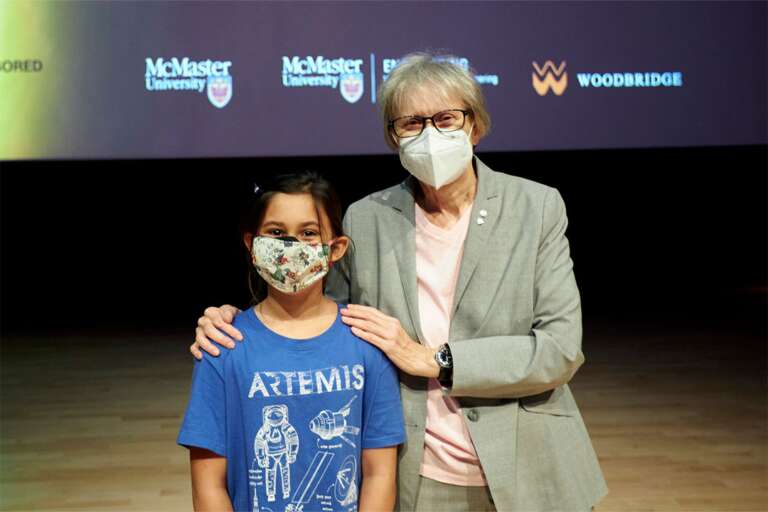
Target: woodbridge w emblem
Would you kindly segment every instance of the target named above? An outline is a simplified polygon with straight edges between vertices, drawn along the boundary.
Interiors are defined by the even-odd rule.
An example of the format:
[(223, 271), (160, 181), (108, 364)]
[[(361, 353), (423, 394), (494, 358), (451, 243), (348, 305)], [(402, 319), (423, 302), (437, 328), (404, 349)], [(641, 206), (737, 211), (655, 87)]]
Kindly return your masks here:
[(568, 83), (568, 77), (565, 68), (567, 63), (563, 60), (557, 68), (551, 60), (545, 62), (543, 67), (539, 67), (536, 61), (533, 62), (532, 84), (535, 91), (541, 96), (546, 95), (551, 89), (554, 94), (558, 96), (562, 95), (567, 87)]

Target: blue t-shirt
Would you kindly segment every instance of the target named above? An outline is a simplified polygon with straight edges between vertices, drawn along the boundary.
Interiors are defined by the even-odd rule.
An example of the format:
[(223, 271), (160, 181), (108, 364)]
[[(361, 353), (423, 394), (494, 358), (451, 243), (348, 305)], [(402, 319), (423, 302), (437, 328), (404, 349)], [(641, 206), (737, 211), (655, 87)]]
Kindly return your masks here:
[(204, 354), (202, 361), (195, 361), (190, 399), (177, 441), (181, 445), (207, 449), (227, 458), (227, 487), (234, 509), (264, 512), (356, 511), (361, 475), (361, 449), (394, 446), (406, 441), (397, 375), (393, 365), (378, 349), (354, 336), (338, 315), (332, 326), (319, 336), (303, 340), (286, 338), (268, 329), (250, 308), (235, 319), (234, 324), (245, 337), (233, 350), (223, 350), (218, 358)]

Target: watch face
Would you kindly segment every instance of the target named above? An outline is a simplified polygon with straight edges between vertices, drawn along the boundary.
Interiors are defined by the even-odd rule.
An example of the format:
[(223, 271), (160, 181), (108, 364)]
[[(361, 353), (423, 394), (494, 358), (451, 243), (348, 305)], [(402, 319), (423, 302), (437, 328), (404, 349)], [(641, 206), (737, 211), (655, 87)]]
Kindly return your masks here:
[(436, 359), (439, 365), (444, 368), (450, 368), (452, 365), (452, 358), (448, 348), (445, 345), (439, 349), (436, 354)]

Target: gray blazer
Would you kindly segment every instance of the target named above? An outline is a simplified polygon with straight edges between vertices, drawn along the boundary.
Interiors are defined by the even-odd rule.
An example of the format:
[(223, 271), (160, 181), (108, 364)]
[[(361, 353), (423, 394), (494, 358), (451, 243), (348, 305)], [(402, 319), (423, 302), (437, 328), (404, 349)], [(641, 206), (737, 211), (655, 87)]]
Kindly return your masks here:
[[(499, 511), (590, 510), (608, 491), (581, 414), (567, 384), (584, 361), (581, 346), (582, 333), (580, 299), (572, 268), (566, 232), (567, 220), (563, 199), (555, 189), (517, 177), (494, 172), (475, 157), (478, 185), (457, 284), (449, 340), (454, 362), (453, 387), (446, 393), (458, 399), (495, 503)], [(344, 218), (344, 229), (354, 242), (346, 263), (337, 266), (328, 278), (326, 293), (338, 302), (370, 305), (399, 320), (407, 333), (415, 340), (423, 339), (419, 323), (414, 234), (414, 178), (409, 178), (402, 183), (366, 197), (350, 206)], [(398, 510), (414, 511), (425, 432), (427, 379), (399, 373), (407, 441), (400, 449), (398, 472)], [(488, 211), (483, 224), (476, 223), (481, 210)]]

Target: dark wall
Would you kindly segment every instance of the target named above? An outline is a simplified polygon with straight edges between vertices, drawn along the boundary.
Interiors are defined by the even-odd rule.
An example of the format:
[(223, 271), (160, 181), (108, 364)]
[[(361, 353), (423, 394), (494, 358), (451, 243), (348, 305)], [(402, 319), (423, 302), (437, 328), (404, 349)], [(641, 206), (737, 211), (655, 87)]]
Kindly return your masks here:
[[(102, 327), (146, 328), (193, 325), (205, 306), (228, 302), (243, 306), (247, 301), (246, 252), (237, 234), (239, 213), (250, 197), (254, 182), (263, 174), (311, 167), (325, 173), (338, 188), (346, 204), (366, 194), (401, 180), (405, 175), (395, 155), (355, 157), (118, 161), (47, 161), (2, 163), (2, 224), (2, 331)], [(558, 187), (566, 202), (570, 219), (569, 236), (586, 318), (607, 317), (735, 326), (764, 329), (766, 300), (766, 190), (766, 146), (478, 154), (490, 167)]]

